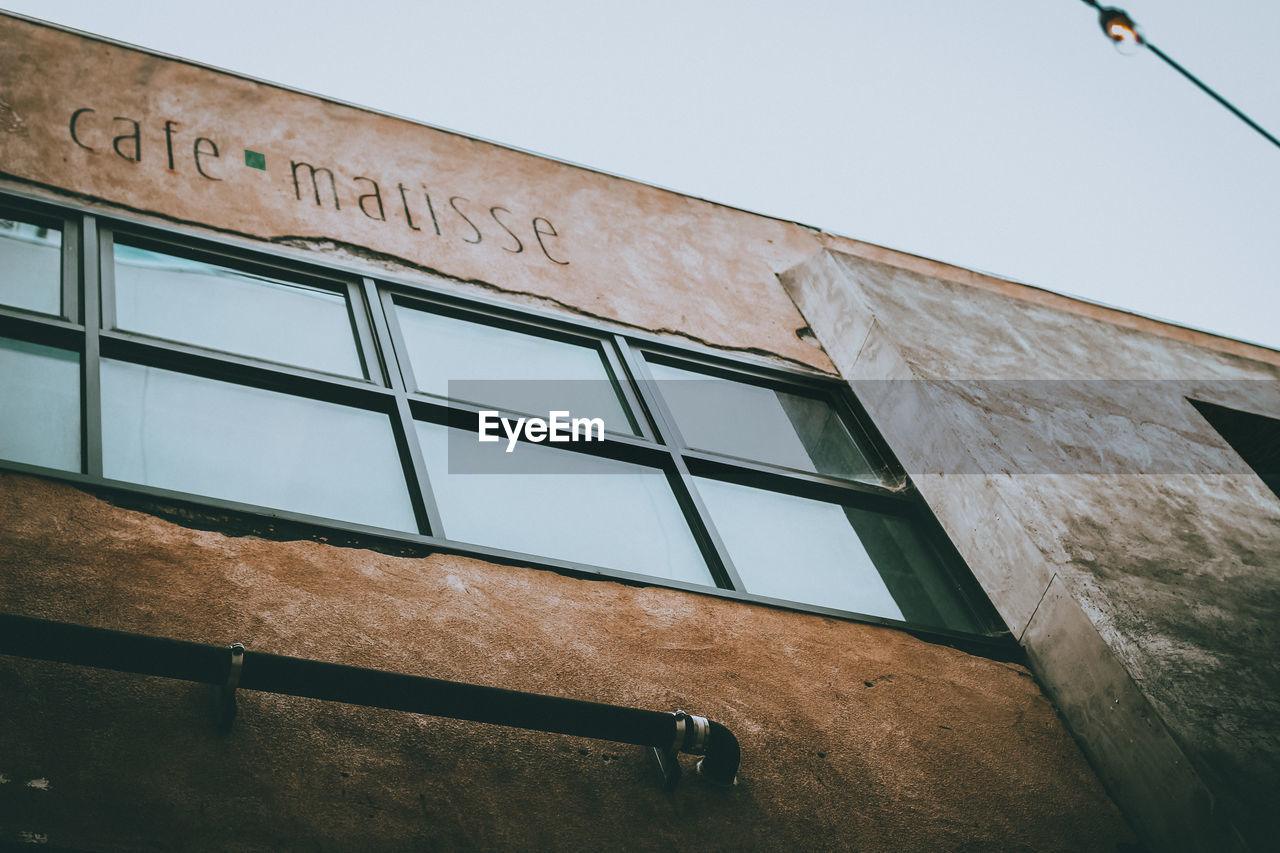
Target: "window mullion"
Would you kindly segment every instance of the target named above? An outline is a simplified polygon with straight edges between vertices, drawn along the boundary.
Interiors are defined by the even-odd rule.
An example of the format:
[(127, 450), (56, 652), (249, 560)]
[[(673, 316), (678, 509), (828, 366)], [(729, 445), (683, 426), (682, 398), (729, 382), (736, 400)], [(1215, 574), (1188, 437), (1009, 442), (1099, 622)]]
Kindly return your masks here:
[(80, 318), (85, 326), (81, 370), (83, 434), (82, 439), (82, 470), (91, 477), (101, 478), (103, 473), (100, 365), (101, 292), (100, 287), (100, 272), (104, 265), (109, 265), (109, 233), (99, 232), (96, 218), (87, 214), (82, 217), (78, 240), (80, 292)]
[(396, 393), (396, 408), (393, 424), (397, 446), (403, 467), (409, 472), (410, 496), (421, 531), (426, 534), (443, 538), (445, 534), (442, 518), (431, 484), (407, 398), (403, 393)]
[(642, 358), (632, 347), (629, 340), (621, 334), (612, 337), (627, 373), (633, 379), (635, 392), (639, 395), (639, 403), (657, 431), (656, 439), (667, 445), (677, 455), (685, 449), (683, 440), (675, 426), (675, 421), (660, 394)]
[(363, 288), (349, 280), (346, 285), (347, 302), (352, 324), (352, 330), (357, 342), (366, 378), (375, 383), (382, 384), (386, 381), (385, 372), (381, 370), (379, 356), (370, 323), (370, 315), (374, 307), (366, 305), (362, 296)]
[(386, 369), (393, 388), (401, 392), (418, 389), (415, 379), (408, 350), (396, 314), (395, 304), (392, 295), (386, 290), (379, 291), (375, 283), (367, 277), (364, 281), (365, 292), (369, 301), (370, 310), (382, 347)]
[(613, 345), (607, 340), (600, 341), (608, 369), (613, 375), (614, 381), (626, 407), (632, 416), (641, 437), (653, 441), (658, 440), (653, 431), (653, 420), (637, 393), (637, 378), (622, 360), (620, 354), (621, 348), (627, 345), (621, 335), (612, 335)]
[(115, 248), (114, 234), (108, 226), (98, 230), (98, 259), (97, 268), (98, 282), (97, 286), (99, 322), (93, 324), (94, 329), (116, 330), (117, 325), (115, 287), (115, 264), (114, 260)]
[[(402, 465), (409, 474), (410, 496), (422, 532), (436, 537), (445, 538), (443, 522), (422, 451), (409, 402), (405, 379), (408, 359), (397, 330), (393, 330), (393, 311), (389, 294), (380, 291), (372, 279), (365, 277), (361, 283), (361, 288), (377, 351), (381, 356), (383, 374), (395, 395), (395, 409), (393, 425)], [(376, 359), (371, 351), (369, 358), (370, 363)]]
[(648, 414), (671, 455), (672, 466), (668, 473), (668, 479), (678, 502), (718, 586), (738, 591), (745, 591), (742, 580), (734, 566), (724, 543), (710, 521), (710, 516), (682, 455), (684, 448), (673, 420), (641, 359), (636, 354), (625, 337), (615, 334), (614, 342), (628, 374), (635, 379), (635, 388), (643, 408)]
[(919, 515), (920, 503), (910, 492), (892, 490), (879, 485), (789, 469), (699, 450), (686, 450), (683, 458), (695, 474), (734, 482), (752, 487), (817, 500), (899, 515)]
[(82, 313), (79, 295), (80, 291), (80, 220), (69, 216), (63, 220), (61, 264), (62, 316), (71, 323), (80, 323)]
[(710, 520), (710, 516), (684, 460), (677, 454), (673, 456), (675, 475), (669, 477), (678, 502), (683, 510), (699, 545), (719, 586), (738, 591), (746, 591), (742, 580), (733, 564), (726, 547)]

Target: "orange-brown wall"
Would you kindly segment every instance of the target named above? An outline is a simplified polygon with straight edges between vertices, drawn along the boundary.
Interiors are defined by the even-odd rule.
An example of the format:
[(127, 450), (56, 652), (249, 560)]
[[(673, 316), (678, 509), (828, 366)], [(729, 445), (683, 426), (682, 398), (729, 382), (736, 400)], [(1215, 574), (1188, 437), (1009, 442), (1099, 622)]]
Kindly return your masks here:
[(4, 611), (209, 643), (243, 642), (251, 649), (659, 710), (682, 708), (724, 722), (740, 737), (744, 753), (739, 786), (722, 790), (689, 773), (674, 794), (664, 794), (642, 748), (242, 691), (232, 732), (216, 735), (212, 687), (0, 657), (0, 825), (4, 842), (32, 833), (65, 848), (166, 850), (617, 849), (1113, 850), (1133, 837), (1027, 670), (927, 643), (897, 631), (666, 589), (641, 588), (453, 557), (406, 558), (310, 541), (274, 541), (193, 529), (112, 504), (70, 486), (0, 473), (0, 596)]

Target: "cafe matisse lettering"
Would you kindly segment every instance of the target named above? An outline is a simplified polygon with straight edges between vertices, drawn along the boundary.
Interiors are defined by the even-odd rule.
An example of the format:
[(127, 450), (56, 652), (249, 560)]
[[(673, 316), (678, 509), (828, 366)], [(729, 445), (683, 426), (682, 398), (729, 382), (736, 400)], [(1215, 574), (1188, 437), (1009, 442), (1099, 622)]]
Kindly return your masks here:
[[(433, 199), (424, 183), (413, 189), (400, 181), (387, 191), (373, 178), (358, 176), (351, 178), (350, 195), (344, 197), (332, 167), (290, 160), (290, 176), (296, 202), (337, 210), (356, 208), (368, 218), (386, 223), (389, 209), (402, 211), (404, 223), (412, 232), (432, 232), (438, 237), (454, 236), (473, 246), (492, 240), (508, 253), (519, 254), (529, 250), (562, 267), (570, 262), (559, 257), (558, 231), (548, 218), (536, 215), (526, 221), (502, 205), (474, 205), (469, 198), (459, 195)], [(82, 107), (71, 113), (68, 126), (71, 140), (81, 148), (94, 153), (109, 150), (126, 162), (141, 163), (143, 158), (143, 127), (138, 119), (114, 115), (109, 121), (92, 108)], [(226, 167), (219, 146), (210, 137), (196, 136), (183, 139), (180, 123), (167, 119), (162, 126), (164, 157), (169, 171), (177, 171), (188, 163), (201, 178), (215, 183), (224, 180), (218, 172)], [(264, 155), (245, 149), (245, 167), (267, 170)]]

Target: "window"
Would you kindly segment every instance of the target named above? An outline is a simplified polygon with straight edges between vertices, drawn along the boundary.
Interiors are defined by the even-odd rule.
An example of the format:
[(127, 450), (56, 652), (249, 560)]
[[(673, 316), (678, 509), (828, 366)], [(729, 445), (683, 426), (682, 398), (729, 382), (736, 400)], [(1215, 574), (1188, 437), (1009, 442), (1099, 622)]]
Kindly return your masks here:
[(897, 477), (882, 448), (828, 381), (775, 376), (765, 371), (733, 370), (718, 364), (676, 366), (673, 356), (649, 352), (645, 359), (662, 411), (670, 420), (670, 442), (685, 446), (681, 454), (734, 576), (735, 586), (760, 597), (803, 603), (900, 621), (981, 633), (987, 624), (980, 606), (971, 606), (954, 561), (928, 526), (918, 499), (888, 487)]
[[(195, 500), (235, 512), (266, 514), (478, 556), (690, 589), (965, 636), (1000, 633), (998, 618), (841, 383), (815, 372), (754, 365), (578, 323), (451, 297), (423, 287), (373, 279), (16, 201), (0, 221), (0, 455), (6, 466), (171, 500)], [(585, 413), (602, 426), (593, 439), (557, 445), (517, 428), (482, 444), (477, 433), (488, 417), (519, 424), (558, 412)]]
[(980, 632), (983, 626), (962, 604), (940, 559), (928, 545), (928, 538), (910, 518), (699, 477), (698, 487), (747, 591), (776, 599), (802, 602), (914, 623)]
[(63, 470), (80, 470), (80, 361), (77, 353), (37, 343), (0, 337), (0, 458)]
[(422, 303), (397, 301), (394, 314), (409, 364), (402, 366), (407, 384), (413, 389), (445, 400), (459, 395), (450, 393), (449, 383), (466, 383), (467, 388), (489, 392), (484, 399), (463, 400), (478, 405), (489, 405), (524, 414), (545, 413), (558, 406), (573, 411), (592, 411), (604, 419), (608, 430), (635, 435), (635, 421), (619, 391), (602, 345), (597, 340), (526, 333), (514, 328), (466, 319), (464, 315), (442, 313), (438, 305), (433, 313)]
[(293, 282), (248, 269), (236, 269), (118, 241), (113, 247), (114, 295), (114, 328), (220, 351), (352, 377), (365, 378), (346, 293), (338, 288), (326, 289), (314, 283)]
[(1280, 498), (1280, 420), (1199, 401), (1191, 400), (1192, 404), (1239, 455), (1259, 476), (1268, 487)]
[(713, 579), (663, 470), (619, 460), (584, 455), (536, 443), (522, 448), (518, 470), (513, 473), (450, 473), (450, 467), (466, 472), (481, 472), (484, 460), (457, 459), (462, 454), (498, 456), (490, 470), (500, 470), (505, 463), (503, 447), (476, 442), (472, 432), (420, 421), (417, 425), (445, 531), (452, 539), (641, 574), (713, 586)]
[(107, 358), (101, 360), (103, 474), (107, 478), (381, 527), (416, 532), (417, 527), (388, 414)]
[(862, 480), (874, 483), (883, 482), (882, 472), (857, 443), (837, 410), (828, 400), (790, 390), (709, 375), (650, 360), (649, 368), (687, 446), (800, 470)]
[(0, 305), (56, 316), (62, 316), (62, 232), (56, 220), (26, 216), (21, 219), (11, 218), (0, 210)]

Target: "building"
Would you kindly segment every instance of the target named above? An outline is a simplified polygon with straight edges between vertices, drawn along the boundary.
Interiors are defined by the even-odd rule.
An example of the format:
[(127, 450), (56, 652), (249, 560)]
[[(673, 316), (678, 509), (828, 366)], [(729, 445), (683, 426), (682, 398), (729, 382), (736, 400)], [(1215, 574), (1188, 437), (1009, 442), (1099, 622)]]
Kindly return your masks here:
[[(58, 849), (719, 849), (1260, 850), (1276, 828), (1280, 507), (1274, 482), (1280, 352), (1120, 312), (13, 16), (0, 16), (0, 513), (0, 582), (6, 655), (0, 658), (0, 838)], [(671, 792), (642, 747), (250, 688), (269, 654), (710, 719), (734, 732), (743, 756), (732, 787), (689, 771)], [(562, 410), (604, 421), (603, 442), (473, 442), (486, 408), (527, 415)], [(153, 675), (190, 651), (244, 677), (229, 720), (226, 689)], [(124, 634), (191, 643), (137, 647)], [(343, 669), (335, 689), (366, 683)]]

